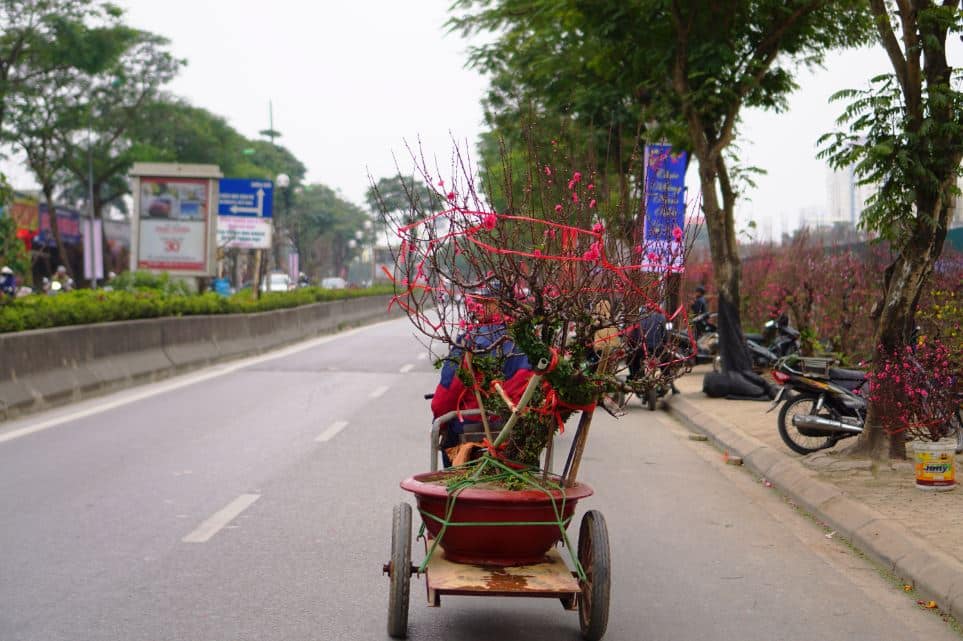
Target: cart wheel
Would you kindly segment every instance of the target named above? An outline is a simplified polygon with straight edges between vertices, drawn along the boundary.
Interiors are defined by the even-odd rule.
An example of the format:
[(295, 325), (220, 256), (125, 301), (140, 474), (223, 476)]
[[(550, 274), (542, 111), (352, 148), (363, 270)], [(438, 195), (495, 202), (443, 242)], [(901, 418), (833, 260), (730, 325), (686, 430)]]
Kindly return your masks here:
[(650, 388), (647, 392), (646, 396), (646, 400), (647, 406), (650, 411), (655, 411), (657, 406), (658, 396), (657, 392), (655, 388)]
[(580, 528), (578, 543), (578, 558), (586, 576), (586, 581), (580, 582), (581, 592), (578, 603), (581, 634), (586, 641), (598, 641), (604, 636), (607, 626), (610, 589), (610, 556), (607, 529), (604, 518), (599, 511), (590, 510), (583, 517)]
[(411, 526), (412, 516), (410, 504), (400, 503), (393, 509), (391, 556), (389, 574), (390, 585), (387, 630), (389, 636), (393, 638), (403, 638), (407, 637), (411, 567)]

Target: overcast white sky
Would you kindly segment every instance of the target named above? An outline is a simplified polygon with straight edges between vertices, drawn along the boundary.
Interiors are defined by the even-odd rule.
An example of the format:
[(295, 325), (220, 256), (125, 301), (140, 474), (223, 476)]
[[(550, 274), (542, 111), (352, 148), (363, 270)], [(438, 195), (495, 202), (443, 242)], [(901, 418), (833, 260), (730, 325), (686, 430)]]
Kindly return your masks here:
[[(173, 92), (228, 119), (233, 126), (250, 138), (268, 127), (268, 103), (273, 100), (275, 128), (284, 135), (280, 140), (308, 165), (308, 178), (341, 190), (345, 198), (362, 205), (369, 169), (376, 178), (393, 173), (392, 153), (397, 153), (405, 170), (411, 166), (403, 142), (421, 137), (425, 150), (444, 159), (449, 156), (452, 137), (473, 142), (481, 128), (480, 100), (487, 82), (464, 65), (467, 44), (458, 35), (446, 35), (444, 25), (450, 0), (366, 0), (306, 3), (300, 0), (121, 0), (131, 24), (169, 37), (174, 53), (190, 62), (171, 87)], [(827, 105), (827, 98), (838, 89), (865, 85), (867, 78), (889, 68), (881, 49), (831, 54), (828, 69), (801, 77), (802, 89), (792, 97), (793, 109), (787, 114), (746, 113), (741, 139), (743, 160), (769, 170), (737, 214), (742, 221), (752, 218), (775, 236), (796, 226), (799, 208), (826, 205), (826, 163), (815, 159), (815, 144), (819, 135), (832, 129), (841, 105)], [(4, 163), (18, 187), (26, 187), (26, 174)]]

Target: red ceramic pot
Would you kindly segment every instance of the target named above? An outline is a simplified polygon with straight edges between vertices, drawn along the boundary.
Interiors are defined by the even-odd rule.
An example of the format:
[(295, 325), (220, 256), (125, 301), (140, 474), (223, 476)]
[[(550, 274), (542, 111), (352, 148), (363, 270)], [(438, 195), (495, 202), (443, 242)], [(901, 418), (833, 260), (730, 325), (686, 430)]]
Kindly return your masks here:
[[(538, 490), (512, 490), (469, 488), (458, 494), (451, 517), (451, 523), (546, 522), (553, 522), (546, 525), (491, 525), (448, 526), (440, 542), (446, 559), (455, 562), (499, 566), (527, 565), (543, 561), (547, 551), (561, 539), (561, 530), (554, 522), (558, 519), (549, 494)], [(419, 511), (430, 514), (440, 519), (445, 519), (449, 495), (445, 485), (428, 481), (445, 478), (445, 471), (414, 475), (401, 483), (402, 488), (415, 494)], [(564, 519), (569, 519), (574, 512), (578, 500), (593, 495), (592, 487), (582, 483), (577, 483), (563, 491), (552, 491), (551, 494)], [(422, 518), (431, 537), (436, 538), (443, 525), (439, 522), (422, 514)]]

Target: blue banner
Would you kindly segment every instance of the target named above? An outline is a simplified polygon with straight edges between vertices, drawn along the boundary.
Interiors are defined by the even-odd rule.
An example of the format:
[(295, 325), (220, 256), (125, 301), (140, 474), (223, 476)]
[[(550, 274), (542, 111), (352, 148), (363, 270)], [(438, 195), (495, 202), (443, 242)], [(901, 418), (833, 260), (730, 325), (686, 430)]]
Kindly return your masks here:
[(645, 146), (645, 161), (646, 167), (644, 189), (645, 210), (644, 214), (643, 245), (644, 249), (643, 264), (650, 270), (664, 269), (667, 265), (676, 270), (682, 270), (683, 242), (682, 233), (685, 228), (685, 190), (686, 152), (675, 151), (668, 144), (654, 144)]

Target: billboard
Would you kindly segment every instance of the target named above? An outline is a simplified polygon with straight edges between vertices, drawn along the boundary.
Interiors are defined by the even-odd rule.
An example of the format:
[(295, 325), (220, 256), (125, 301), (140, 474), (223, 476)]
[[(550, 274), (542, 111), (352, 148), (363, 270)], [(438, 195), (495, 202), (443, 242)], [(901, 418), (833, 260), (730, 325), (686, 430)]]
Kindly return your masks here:
[(135, 203), (131, 234), (131, 269), (161, 271), (184, 275), (206, 276), (213, 273), (215, 247), (214, 242), (216, 216), (213, 212), (217, 197), (217, 183), (220, 173), (216, 166), (155, 163), (136, 163), (131, 171)]

